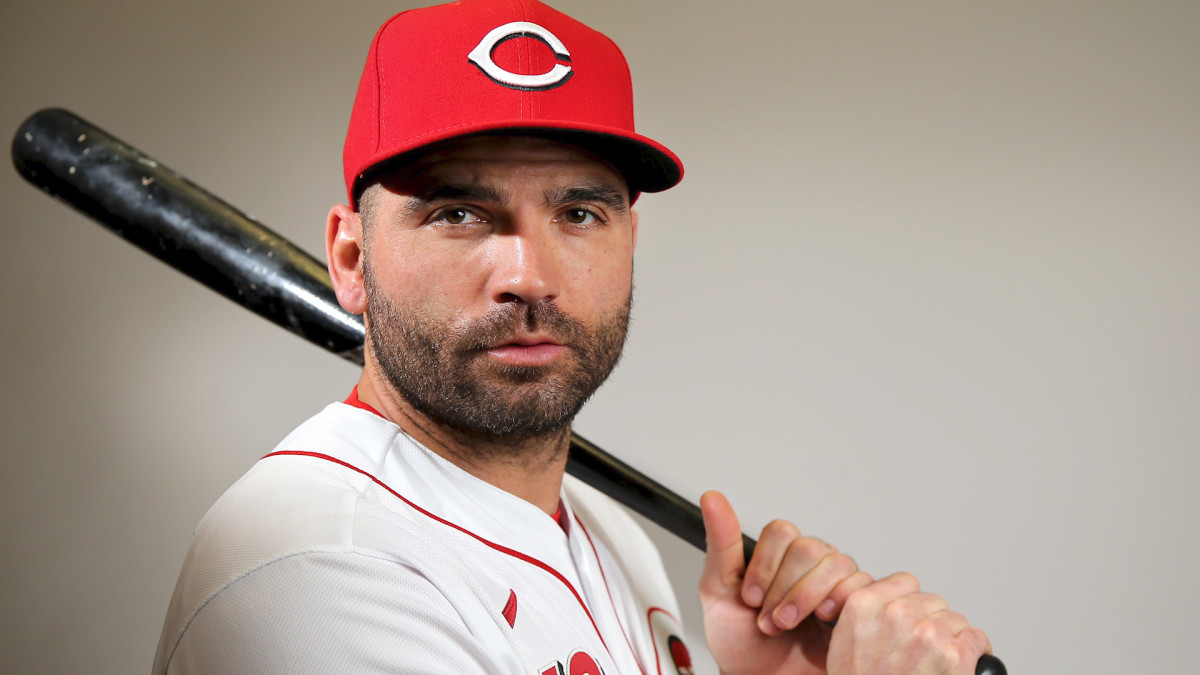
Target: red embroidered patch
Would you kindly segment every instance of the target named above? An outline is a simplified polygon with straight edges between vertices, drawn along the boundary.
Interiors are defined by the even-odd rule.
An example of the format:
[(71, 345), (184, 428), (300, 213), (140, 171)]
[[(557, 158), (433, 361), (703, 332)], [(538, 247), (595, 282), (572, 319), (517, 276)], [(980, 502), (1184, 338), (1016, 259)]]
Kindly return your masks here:
[(502, 612), (502, 614), (507, 621), (510, 627), (515, 627), (515, 623), (517, 607), (517, 598), (514, 590), (510, 590), (510, 596)]

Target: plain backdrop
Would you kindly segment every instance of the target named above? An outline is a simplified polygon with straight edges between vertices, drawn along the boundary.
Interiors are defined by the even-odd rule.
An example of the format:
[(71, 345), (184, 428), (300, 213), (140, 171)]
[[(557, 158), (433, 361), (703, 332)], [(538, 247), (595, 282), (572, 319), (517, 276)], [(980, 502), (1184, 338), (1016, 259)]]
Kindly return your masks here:
[[(561, 0), (553, 4), (613, 36), (632, 63), (640, 129), (682, 156), (688, 173), (677, 190), (642, 198), (634, 322), (625, 360), (577, 422), (580, 432), (690, 498), (711, 487), (726, 491), (751, 533), (778, 516), (839, 545), (875, 574), (909, 569), (987, 631), (1013, 674), (1191, 672), (1198, 630), (1200, 401), (1200, 5), (1192, 0), (825, 1)], [(165, 610), (194, 525), (220, 493), (299, 421), (350, 391), (357, 370), (211, 293), (43, 195), (7, 169), (0, 172), (4, 224), (1, 256), (0, 521), (0, 669), (7, 673), (127, 673), (148, 671)], [(70, 108), (318, 253), (327, 207), (342, 199), (340, 146), (365, 51), (377, 25), (409, 3), (180, 2), (135, 0), (16, 3), (0, 8), (0, 129), (11, 134), (26, 115), (49, 105)], [(654, 529), (674, 573), (696, 652), (704, 651), (693, 590), (702, 557)]]

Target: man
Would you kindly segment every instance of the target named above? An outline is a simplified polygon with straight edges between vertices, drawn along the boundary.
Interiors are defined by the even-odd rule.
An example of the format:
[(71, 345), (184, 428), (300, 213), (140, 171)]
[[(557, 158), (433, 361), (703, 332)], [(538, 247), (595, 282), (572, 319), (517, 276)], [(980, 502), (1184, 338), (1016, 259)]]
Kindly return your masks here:
[[(331, 278), (343, 308), (365, 315), (365, 370), (352, 394), (301, 425), (221, 498), (199, 526), (171, 604), (155, 661), (155, 672), (472, 672), (554, 675), (690, 672), (678, 609), (655, 549), (627, 515), (611, 501), (563, 475), (571, 420), (618, 361), (628, 322), (638, 218), (631, 205), (641, 192), (666, 190), (680, 180), (683, 166), (668, 149), (634, 132), (629, 74), (619, 50), (604, 36), (535, 0), (468, 0), (396, 15), (376, 33), (354, 105), (344, 156), (349, 203), (330, 209), (325, 246)], [(749, 566), (742, 558), (738, 520), (721, 494), (709, 493), (702, 499), (709, 549), (700, 589), (709, 647), (724, 673), (969, 673), (989, 646), (986, 636), (903, 573), (875, 581), (837, 549), (779, 521), (766, 526)]]

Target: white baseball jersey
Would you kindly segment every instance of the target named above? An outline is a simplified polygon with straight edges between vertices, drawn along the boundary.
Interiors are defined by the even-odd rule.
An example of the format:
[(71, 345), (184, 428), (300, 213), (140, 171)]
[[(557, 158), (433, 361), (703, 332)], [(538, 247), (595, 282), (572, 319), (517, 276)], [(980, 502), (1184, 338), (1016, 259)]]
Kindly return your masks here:
[(675, 599), (654, 545), (618, 504), (568, 476), (563, 483), (561, 523), (533, 505), (471, 475), (427, 449), (353, 396), (344, 403), (334, 403), (296, 429), (222, 496), (199, 524), (174, 593), (155, 658), (154, 673), (502, 673), (516, 675), (593, 675), (690, 673)]

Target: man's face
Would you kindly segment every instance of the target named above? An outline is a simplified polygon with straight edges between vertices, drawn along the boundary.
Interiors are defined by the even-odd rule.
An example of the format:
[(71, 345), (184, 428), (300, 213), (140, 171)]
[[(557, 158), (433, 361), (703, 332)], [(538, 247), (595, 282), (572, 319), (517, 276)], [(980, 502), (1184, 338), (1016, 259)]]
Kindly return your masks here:
[(636, 223), (624, 181), (614, 169), (577, 149), (548, 141), (514, 137), (483, 137), (460, 141), (425, 155), (417, 165), (388, 179), (367, 197), (370, 207), (364, 209), (364, 273), (369, 341), (381, 373), (408, 403), (435, 422), (473, 436), (517, 441), (564, 428), (616, 365), (625, 338), (630, 308)]

